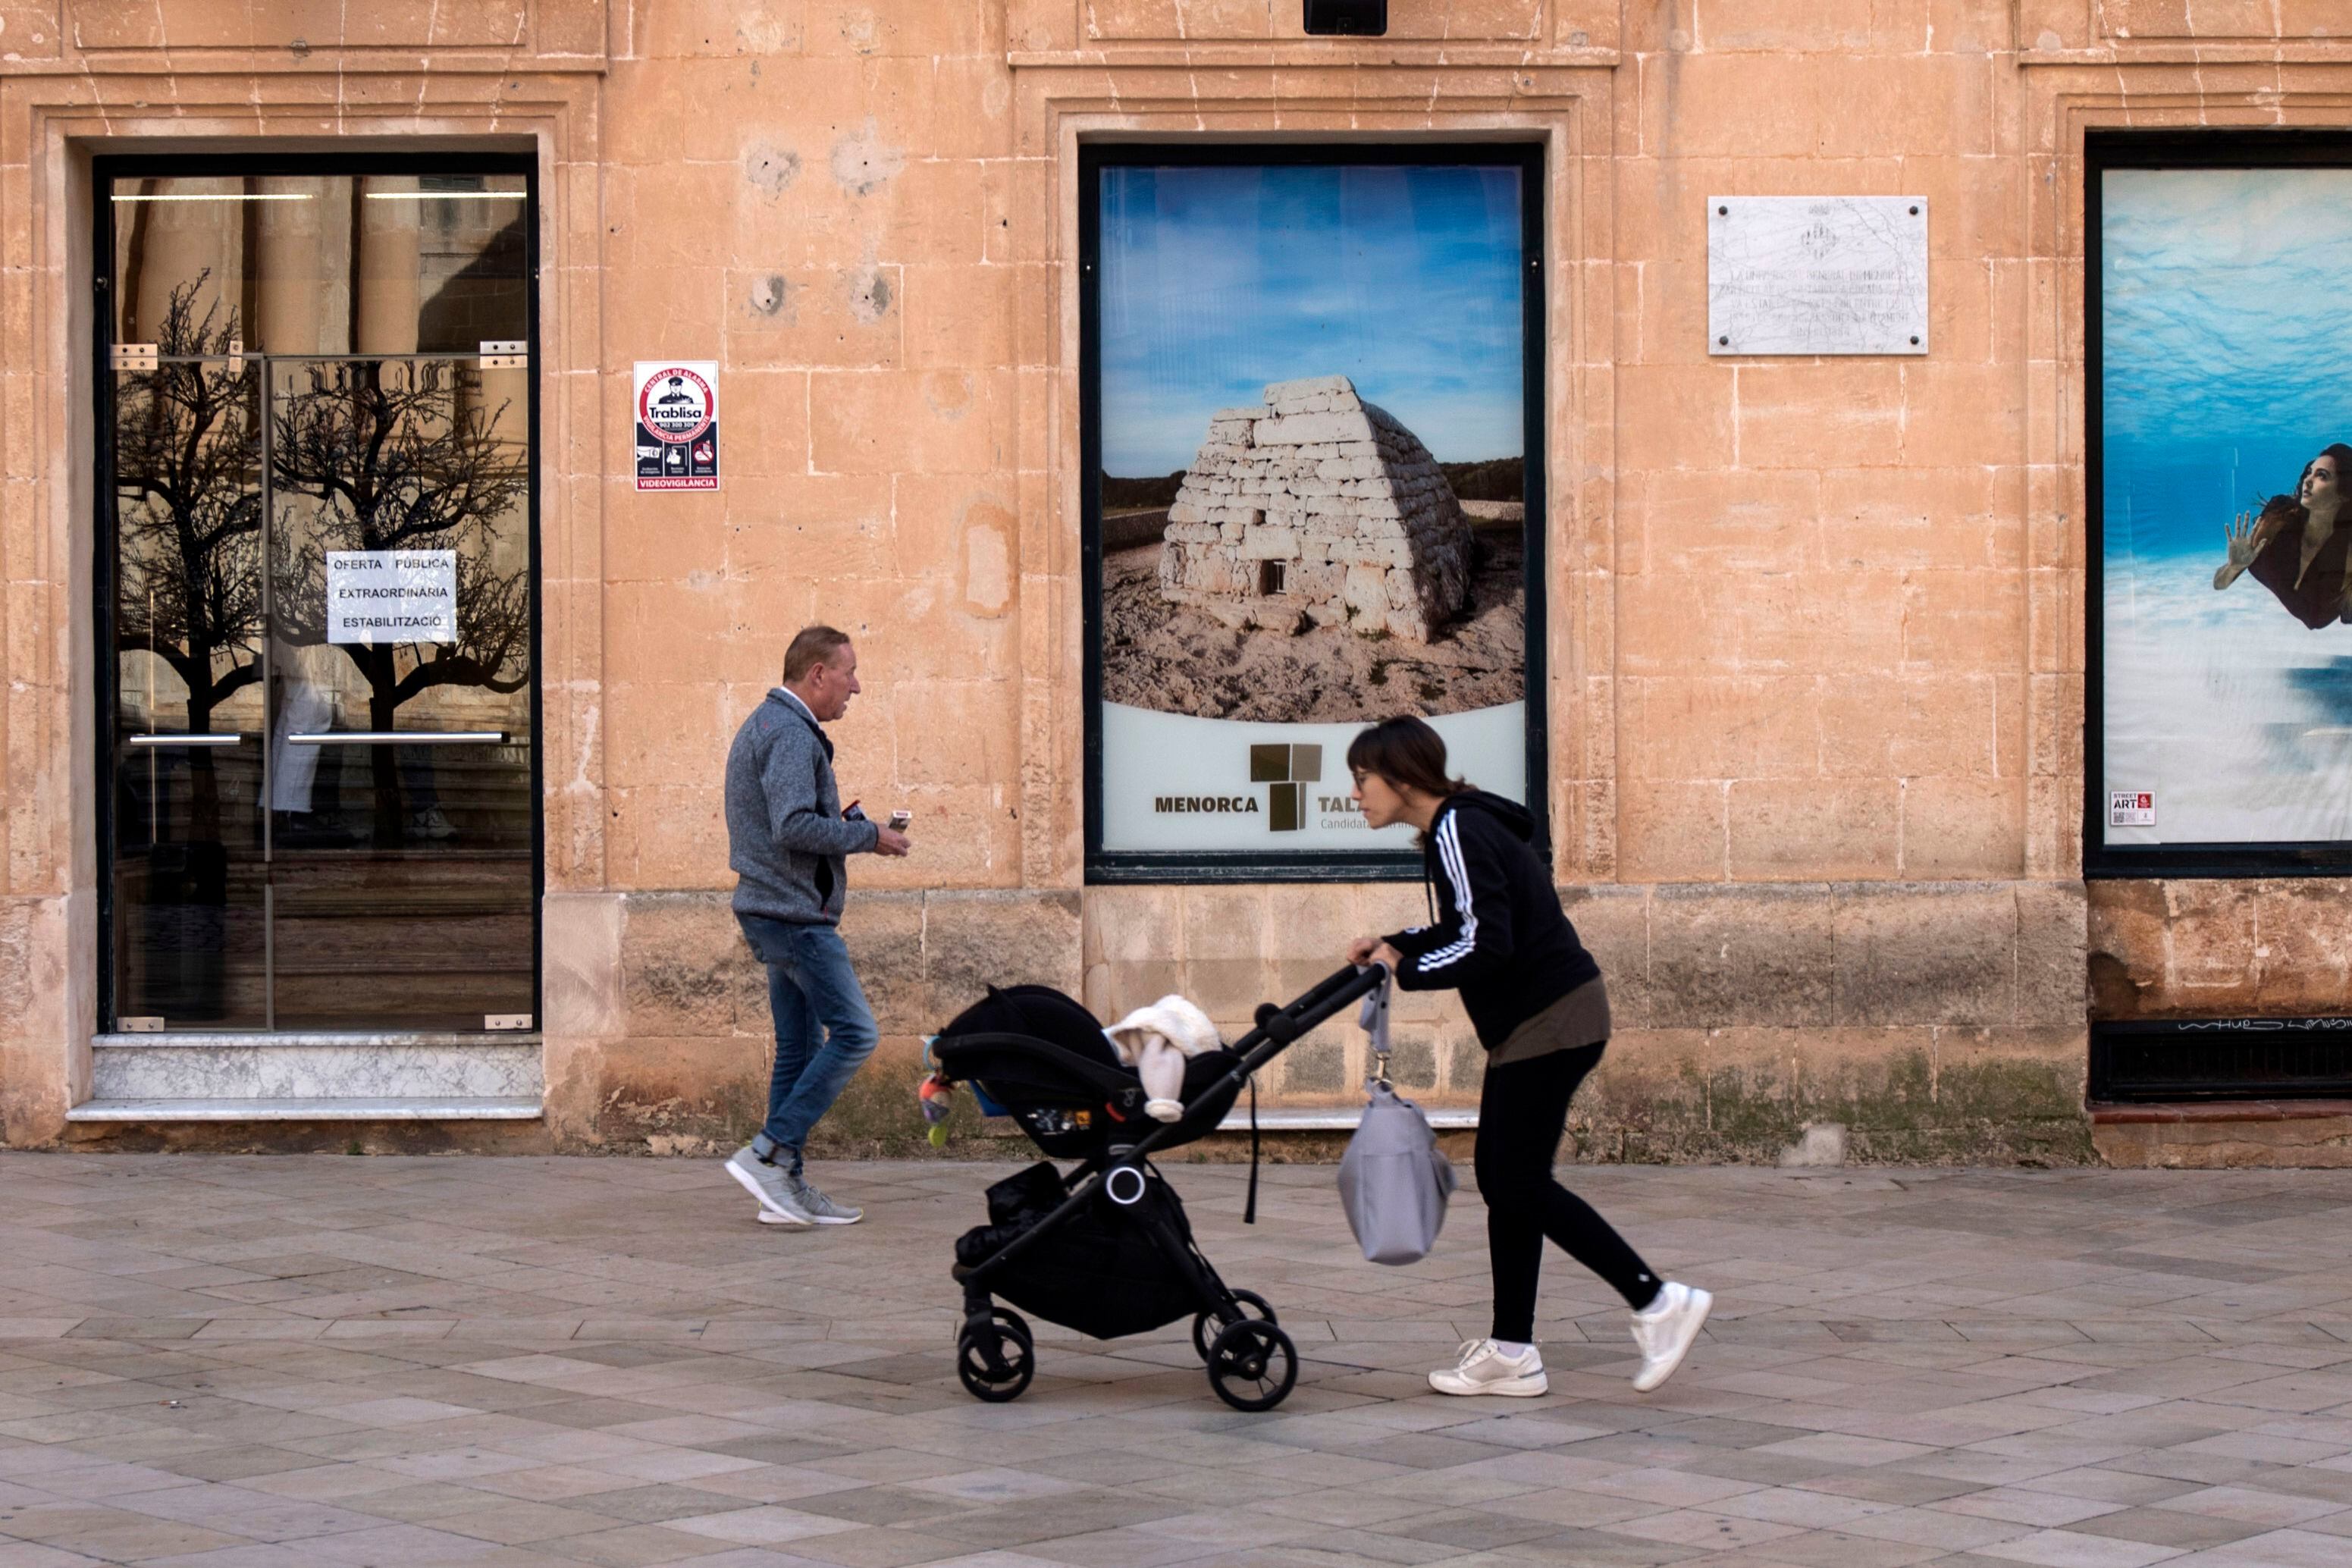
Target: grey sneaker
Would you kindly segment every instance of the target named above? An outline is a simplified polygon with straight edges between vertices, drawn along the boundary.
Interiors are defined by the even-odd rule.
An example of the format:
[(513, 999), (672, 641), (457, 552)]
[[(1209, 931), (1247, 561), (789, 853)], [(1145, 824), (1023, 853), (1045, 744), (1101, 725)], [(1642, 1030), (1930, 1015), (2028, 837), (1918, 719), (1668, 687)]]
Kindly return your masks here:
[(788, 1178), (792, 1184), (792, 1197), (815, 1224), (823, 1226), (839, 1226), (857, 1223), (864, 1216), (861, 1209), (836, 1202), (802, 1176)]
[(761, 1161), (748, 1144), (726, 1162), (726, 1172), (755, 1197), (761, 1205), (760, 1218), (766, 1223), (806, 1226), (815, 1219), (798, 1201), (795, 1179), (785, 1166)]

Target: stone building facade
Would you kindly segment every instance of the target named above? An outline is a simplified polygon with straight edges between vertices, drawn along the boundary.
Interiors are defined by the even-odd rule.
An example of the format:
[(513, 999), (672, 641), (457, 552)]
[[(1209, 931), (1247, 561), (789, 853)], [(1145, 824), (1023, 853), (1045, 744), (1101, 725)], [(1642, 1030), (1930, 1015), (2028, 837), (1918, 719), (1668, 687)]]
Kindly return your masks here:
[[(740, 1132), (761, 1099), (768, 1026), (761, 981), (728, 916), (719, 762), (795, 626), (823, 616), (856, 636), (867, 691), (836, 734), (846, 792), (916, 810), (916, 856), (857, 865), (848, 927), (888, 1041), (854, 1118), (901, 1126), (917, 1039), (992, 979), (1059, 983), (1108, 1013), (1180, 989), (1227, 1022), (1325, 970), (1348, 937), (1414, 913), (1420, 890), (1399, 884), (1088, 885), (1084, 873), (1077, 151), (1103, 139), (1521, 139), (1545, 148), (1547, 669), (1555, 875), (1611, 979), (1620, 1037), (1578, 1124), (1586, 1157), (1769, 1159), (1825, 1121), (1864, 1159), (2249, 1159), (2279, 1143), (2259, 1117), (2095, 1122), (2084, 1107), (2086, 1029), (2093, 1016), (2352, 1010), (2352, 888), (2334, 879), (2085, 881), (2082, 872), (2084, 634), (2084, 138), (2099, 128), (2351, 126), (2352, 40), (2321, 31), (2316, 7), (2113, 0), (1392, 0), (1384, 39), (1307, 39), (1292, 0), (499, 0), (255, 6), (232, 0), (0, 0), (0, 1129), (10, 1145), (457, 1146), (698, 1152)], [(102, 1038), (93, 319), (93, 160), (171, 150), (391, 153), (420, 148), (521, 158), (536, 183), (539, 951), (532, 1031), (505, 1046), (533, 1109), (497, 1124), (403, 1112), (336, 1122), (302, 1105), (105, 1121), (88, 1113), (137, 1041)], [(1901, 192), (1930, 197), (1932, 352), (1919, 358), (1813, 361), (1707, 353), (1705, 202), (1711, 195)], [(719, 490), (642, 493), (630, 479), (632, 364), (669, 358), (719, 364), (727, 437)], [(1456, 1007), (1415, 997), (1397, 1016), (1398, 1074), (1434, 1104), (1468, 1100), (1480, 1058)], [(1344, 1103), (1361, 1062), (1338, 1030), (1291, 1054), (1268, 1089), (1284, 1106)], [(2343, 1159), (2347, 1123), (2298, 1120), (2299, 1159)], [(213, 1044), (217, 1085), (261, 1083), (255, 1047)]]
[(1311, 625), (1344, 625), (1361, 634), (1388, 633), (1423, 644), (1465, 604), (1471, 542), (1468, 523), (1448, 481), (1419, 438), (1380, 407), (1362, 402), (1346, 376), (1329, 376), (1269, 384), (1260, 405), (1218, 411), (1170, 510), (1160, 570), (1162, 595), (1169, 602), (1197, 605), (1231, 623), (1295, 632)]

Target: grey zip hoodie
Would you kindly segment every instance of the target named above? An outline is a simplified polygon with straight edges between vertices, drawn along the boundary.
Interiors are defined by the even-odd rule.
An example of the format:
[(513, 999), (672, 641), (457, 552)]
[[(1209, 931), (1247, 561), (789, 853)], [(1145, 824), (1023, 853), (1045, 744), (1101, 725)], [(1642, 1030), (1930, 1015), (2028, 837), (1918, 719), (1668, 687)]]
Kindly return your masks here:
[(845, 856), (875, 849), (880, 826), (870, 820), (845, 820), (831, 763), (833, 748), (822, 729), (796, 698), (779, 687), (746, 719), (730, 747), (724, 783), (730, 868), (740, 876), (731, 904), (736, 913), (793, 923), (838, 923), (845, 890)]

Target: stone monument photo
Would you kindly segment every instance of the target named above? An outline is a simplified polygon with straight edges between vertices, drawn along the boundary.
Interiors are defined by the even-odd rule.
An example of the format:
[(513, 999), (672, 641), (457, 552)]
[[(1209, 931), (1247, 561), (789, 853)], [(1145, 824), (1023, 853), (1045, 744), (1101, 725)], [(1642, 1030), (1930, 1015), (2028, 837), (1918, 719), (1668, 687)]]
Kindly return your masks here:
[[(1171, 769), (1201, 768), (1203, 799), (1226, 800), (1250, 782), (1248, 747), (1286, 744), (1339, 757), (1356, 726), (1402, 712), (1462, 729), (1448, 743), (1483, 760), (1475, 782), (1516, 795), (1523, 789), (1528, 547), (1523, 202), (1518, 166), (1344, 163), (1113, 166), (1100, 171), (1098, 529), (1101, 579), (1096, 648), (1105, 747), (1106, 822), (1115, 822), (1129, 747), (1138, 748), (1130, 803), (1164, 798)], [(1233, 824), (1234, 842), (1183, 813), (1186, 847), (1262, 847), (1266, 832), (1365, 837), (1338, 780), (1286, 779), (1282, 812)], [(1171, 825), (1153, 821), (1137, 847), (1160, 848)], [(1179, 720), (1232, 726), (1232, 735), (1171, 726)]]

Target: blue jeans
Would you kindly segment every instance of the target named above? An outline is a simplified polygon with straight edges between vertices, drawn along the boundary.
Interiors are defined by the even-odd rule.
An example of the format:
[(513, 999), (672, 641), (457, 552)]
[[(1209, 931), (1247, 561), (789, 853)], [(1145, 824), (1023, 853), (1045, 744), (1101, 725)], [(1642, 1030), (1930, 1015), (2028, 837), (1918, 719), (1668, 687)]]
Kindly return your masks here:
[(878, 1044), (878, 1031), (838, 930), (832, 925), (791, 923), (740, 914), (738, 921), (754, 952), (767, 967), (776, 1042), (766, 1121), (751, 1146), (760, 1159), (785, 1163), (794, 1175), (800, 1174), (808, 1134)]

